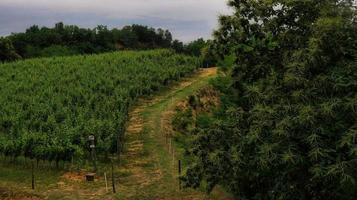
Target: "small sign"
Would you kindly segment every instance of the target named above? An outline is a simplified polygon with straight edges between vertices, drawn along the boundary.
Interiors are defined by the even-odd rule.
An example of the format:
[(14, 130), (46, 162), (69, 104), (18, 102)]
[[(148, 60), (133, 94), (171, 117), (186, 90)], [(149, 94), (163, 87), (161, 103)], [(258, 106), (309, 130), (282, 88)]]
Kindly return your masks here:
[(94, 135), (91, 135), (87, 138), (91, 141), (94, 141), (95, 139)]
[(95, 148), (95, 145), (91, 144), (90, 147), (91, 148)]

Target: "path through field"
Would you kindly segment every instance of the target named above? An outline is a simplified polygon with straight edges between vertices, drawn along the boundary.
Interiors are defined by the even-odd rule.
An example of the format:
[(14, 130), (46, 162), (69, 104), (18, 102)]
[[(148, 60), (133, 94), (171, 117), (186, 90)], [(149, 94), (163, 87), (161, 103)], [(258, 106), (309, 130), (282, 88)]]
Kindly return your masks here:
[[(183, 190), (179, 190), (177, 165), (178, 159), (173, 147), (165, 136), (165, 127), (176, 104), (203, 87), (207, 85), (209, 80), (216, 75), (217, 68), (210, 68), (206, 69), (202, 69), (198, 72), (190, 77), (185, 79), (175, 86), (150, 99), (140, 100), (137, 105), (130, 114), (130, 119), (126, 134), (126, 152), (123, 158), (124, 165), (118, 169), (118, 174), (124, 174), (128, 176), (119, 178), (118, 195), (119, 199), (204, 199), (204, 193), (188, 189)], [(221, 194), (213, 194), (211, 199), (224, 199)]]

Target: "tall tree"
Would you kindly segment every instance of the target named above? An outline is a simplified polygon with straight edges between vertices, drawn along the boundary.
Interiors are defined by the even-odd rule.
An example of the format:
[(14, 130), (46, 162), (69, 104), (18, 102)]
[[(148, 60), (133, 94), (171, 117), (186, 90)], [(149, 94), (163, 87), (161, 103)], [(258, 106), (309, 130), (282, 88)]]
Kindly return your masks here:
[(228, 3), (236, 11), (233, 15), (220, 17), (220, 28), (215, 33), (215, 40), (212, 45), (222, 61), (221, 65), (228, 71), (228, 76), (219, 78), (214, 84), (224, 93), (222, 109), (214, 116), (214, 122), (208, 127), (200, 126), (194, 133), (198, 135), (193, 147), (190, 151), (196, 160), (188, 170), (184, 179), (188, 186), (197, 187), (205, 183), (209, 192), (215, 185), (220, 184), (232, 192), (237, 199), (354, 199), (357, 195), (357, 139), (357, 61), (357, 32), (356, 11), (352, 6), (352, 1), (342, 0), (232, 0)]

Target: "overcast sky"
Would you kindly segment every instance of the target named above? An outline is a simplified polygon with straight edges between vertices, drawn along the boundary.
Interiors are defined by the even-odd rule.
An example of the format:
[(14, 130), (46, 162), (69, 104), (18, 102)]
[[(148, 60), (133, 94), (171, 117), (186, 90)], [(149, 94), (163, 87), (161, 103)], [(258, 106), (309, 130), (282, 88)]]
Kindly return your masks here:
[(172, 32), (174, 37), (186, 42), (200, 37), (209, 38), (213, 30), (217, 25), (217, 19), (219, 15), (229, 13), (229, 9), (226, 5), (226, 0), (0, 0), (0, 35), (7, 35), (13, 32), (22, 32), (31, 25), (36, 24), (42, 26), (46, 26), (53, 27), (56, 22), (62, 21), (66, 24), (73, 24), (87, 28), (92, 28), (99, 24), (107, 25), (111, 28), (136, 23), (155, 27), (168, 29)]

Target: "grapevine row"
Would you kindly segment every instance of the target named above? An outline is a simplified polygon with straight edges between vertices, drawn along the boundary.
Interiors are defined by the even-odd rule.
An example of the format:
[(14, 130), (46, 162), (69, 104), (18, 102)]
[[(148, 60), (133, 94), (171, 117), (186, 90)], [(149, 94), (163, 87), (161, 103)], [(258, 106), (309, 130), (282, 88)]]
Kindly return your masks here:
[(96, 137), (96, 150), (98, 155), (107, 155), (115, 152), (120, 148), (130, 107), (139, 96), (150, 95), (172, 80), (177, 80), (182, 76), (195, 70), (198, 63), (196, 58), (175, 54), (169, 50), (138, 51), (128, 51), (89, 56), (59, 57), (40, 59), (34, 59), (0, 65), (0, 153), (8, 157), (14, 157), (23, 156), (40, 160), (59, 161), (68, 161), (74, 157), (81, 158), (88, 152), (88, 136), (92, 134)]

